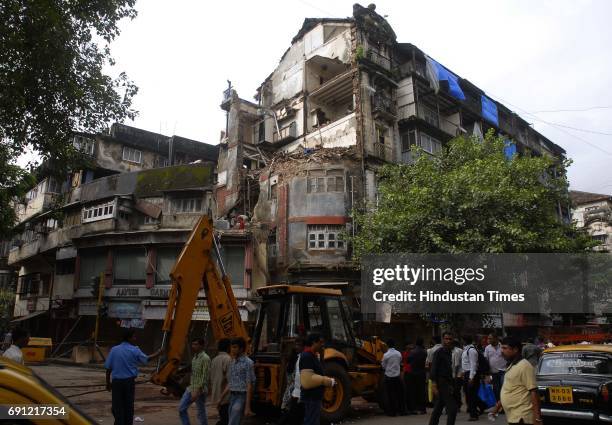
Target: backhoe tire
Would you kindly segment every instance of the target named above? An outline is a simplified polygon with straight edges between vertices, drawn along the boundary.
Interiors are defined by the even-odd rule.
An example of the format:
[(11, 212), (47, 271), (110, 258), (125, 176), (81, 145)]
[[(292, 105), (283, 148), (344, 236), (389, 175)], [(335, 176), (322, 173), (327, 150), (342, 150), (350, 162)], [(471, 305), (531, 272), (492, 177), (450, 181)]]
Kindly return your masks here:
[(350, 378), (345, 367), (338, 363), (334, 362), (325, 362), (324, 367), (325, 375), (334, 378), (336, 382), (335, 387), (326, 387), (324, 393), (321, 415), (321, 421), (325, 423), (335, 423), (339, 422), (347, 417), (349, 413), (351, 405), (352, 391)]

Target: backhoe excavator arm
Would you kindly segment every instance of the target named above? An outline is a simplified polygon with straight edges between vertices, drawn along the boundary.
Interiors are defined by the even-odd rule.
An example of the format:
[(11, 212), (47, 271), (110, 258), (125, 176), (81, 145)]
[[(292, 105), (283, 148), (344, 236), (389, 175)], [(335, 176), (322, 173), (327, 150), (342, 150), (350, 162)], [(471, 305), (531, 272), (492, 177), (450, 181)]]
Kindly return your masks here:
[[(226, 275), (213, 229), (212, 219), (203, 215), (194, 228), (170, 274), (172, 284), (165, 318), (162, 329), (163, 333), (162, 348), (167, 348), (166, 353), (167, 359), (152, 377), (153, 383), (171, 388), (177, 383), (172, 379), (179, 366), (184, 350), (193, 312), (195, 308), (200, 288), (204, 288), (210, 317), (210, 321), (215, 339), (241, 337), (248, 341), (246, 329), (241, 319), (238, 308), (228, 276)], [(221, 271), (217, 268), (213, 255), (217, 258)]]

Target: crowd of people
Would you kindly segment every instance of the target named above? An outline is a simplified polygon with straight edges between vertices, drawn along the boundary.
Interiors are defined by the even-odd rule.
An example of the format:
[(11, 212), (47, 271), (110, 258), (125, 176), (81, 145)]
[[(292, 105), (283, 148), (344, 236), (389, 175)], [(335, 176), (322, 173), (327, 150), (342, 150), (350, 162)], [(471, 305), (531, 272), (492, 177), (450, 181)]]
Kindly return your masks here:
[[(523, 344), (509, 336), (501, 340), (494, 332), (483, 339), (464, 336), (461, 342), (447, 331), (440, 337), (434, 337), (429, 348), (425, 348), (423, 339), (418, 337), (414, 343), (407, 342), (401, 352), (396, 347), (395, 340), (389, 340), (381, 364), (384, 374), (385, 413), (391, 416), (427, 414), (427, 407), (432, 407), (429, 425), (437, 425), (444, 410), (447, 425), (454, 425), (457, 413), (465, 402), (470, 421), (477, 421), (486, 410), (494, 417), (502, 411), (506, 414), (508, 423), (539, 424), (541, 420), (535, 382), (535, 367), (545, 345), (531, 339)], [(215, 405), (219, 413), (218, 425), (238, 425), (244, 417), (252, 416), (251, 402), (255, 381), (254, 363), (247, 355), (246, 341), (241, 338), (219, 340), (216, 355), (212, 360), (206, 352), (204, 339), (196, 338), (191, 343), (192, 354), (190, 383), (178, 403), (178, 416), (183, 425), (189, 425), (188, 407), (196, 403), (199, 425), (208, 425), (207, 405)], [(334, 378), (326, 376), (320, 358), (324, 340), (321, 334), (311, 333), (304, 339), (296, 339), (292, 356), (287, 363), (286, 389), (282, 401), (282, 415), (277, 425), (299, 424), (319, 425), (324, 388), (336, 385)], [(150, 355), (144, 354), (137, 345), (134, 329), (124, 329), (122, 342), (112, 348), (105, 362), (107, 390), (112, 392), (112, 411), (116, 425), (132, 425), (134, 414), (135, 382), (138, 372), (138, 367), (161, 355), (161, 349)], [(21, 328), (16, 328), (6, 335), (2, 344), (3, 356), (23, 365), (22, 348), (28, 345), (29, 333)], [(483, 384), (492, 386), (493, 406), (484, 402), (479, 392)]]
[[(418, 338), (415, 343), (406, 343), (403, 352), (398, 351), (393, 340), (387, 342), (388, 348), (382, 360), (385, 377), (386, 413), (391, 416), (415, 414), (425, 414), (427, 405), (433, 406), (429, 424), (438, 425), (442, 412), (446, 411), (448, 425), (454, 425), (457, 413), (465, 402), (470, 421), (476, 421), (486, 411), (495, 416), (503, 410), (509, 423), (538, 424), (541, 420), (535, 382), (535, 370), (542, 348), (531, 340), (523, 344), (514, 338), (508, 337), (501, 340), (495, 333), (488, 335), (485, 345), (470, 336), (464, 336), (461, 342), (448, 332), (439, 337), (434, 337), (430, 349), (425, 349), (423, 338)], [(492, 386), (495, 405), (487, 405), (479, 394), (482, 384)]]
[[(218, 425), (239, 425), (244, 417), (252, 416), (251, 401), (255, 380), (254, 362), (247, 356), (246, 342), (243, 338), (223, 339), (218, 342), (217, 355), (211, 360), (205, 350), (205, 341), (198, 337), (191, 342), (192, 354), (190, 384), (186, 389), (179, 402), (178, 415), (183, 425), (190, 425), (188, 409), (195, 402), (197, 410), (197, 418), (200, 425), (208, 425), (207, 405), (215, 405), (219, 413)], [(304, 340), (297, 341), (293, 359), (289, 362), (290, 370), (283, 416), (280, 421), (289, 424), (319, 425), (324, 387), (335, 386), (335, 379), (325, 376), (318, 353), (321, 351), (324, 341), (320, 334), (312, 333)], [(143, 365), (160, 355), (159, 351), (149, 355), (144, 354), (136, 345), (135, 333), (131, 328), (124, 331), (123, 342), (112, 348), (105, 362), (107, 385), (107, 389), (112, 392), (112, 411), (116, 425), (131, 425), (134, 413), (135, 380), (138, 374), (138, 365)]]
[[(188, 409), (195, 402), (197, 410), (197, 417), (199, 425), (208, 425), (207, 405), (213, 404), (217, 407), (219, 414), (218, 425), (239, 425), (243, 417), (252, 416), (251, 405), (251, 398), (255, 381), (254, 363), (246, 354), (246, 341), (242, 338), (219, 340), (217, 348), (218, 353), (212, 360), (205, 351), (205, 341), (201, 338), (196, 338), (191, 343), (192, 354), (190, 383), (180, 399), (178, 407), (178, 415), (183, 425), (190, 425)], [(116, 425), (129, 425), (133, 423), (134, 410), (135, 380), (138, 374), (138, 365), (144, 365), (162, 353), (159, 351), (147, 356), (137, 347), (134, 329), (125, 329), (122, 342), (112, 348), (105, 362), (107, 389), (112, 392), (112, 411)]]

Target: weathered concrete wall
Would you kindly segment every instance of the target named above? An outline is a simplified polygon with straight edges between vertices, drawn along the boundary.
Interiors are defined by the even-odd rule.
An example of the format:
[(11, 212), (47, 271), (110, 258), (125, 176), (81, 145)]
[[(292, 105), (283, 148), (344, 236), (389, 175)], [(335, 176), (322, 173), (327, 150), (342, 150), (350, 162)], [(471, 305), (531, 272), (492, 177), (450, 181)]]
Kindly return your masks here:
[(97, 165), (103, 168), (120, 172), (130, 172), (153, 168), (158, 165), (160, 156), (156, 153), (136, 148), (135, 149), (140, 150), (142, 154), (141, 159), (141, 163), (136, 163), (123, 160), (123, 149), (124, 145), (120, 143), (111, 141), (109, 138), (102, 139), (98, 138), (96, 141), (95, 154), (94, 154)]
[(56, 274), (54, 278), (53, 291), (53, 298), (66, 299), (71, 299), (74, 291), (74, 274), (60, 275)]
[(30, 200), (25, 204), (18, 204), (16, 209), (17, 221), (18, 223), (22, 223), (35, 215), (40, 213), (52, 206), (57, 196), (56, 194), (43, 192), (38, 194), (38, 196)]

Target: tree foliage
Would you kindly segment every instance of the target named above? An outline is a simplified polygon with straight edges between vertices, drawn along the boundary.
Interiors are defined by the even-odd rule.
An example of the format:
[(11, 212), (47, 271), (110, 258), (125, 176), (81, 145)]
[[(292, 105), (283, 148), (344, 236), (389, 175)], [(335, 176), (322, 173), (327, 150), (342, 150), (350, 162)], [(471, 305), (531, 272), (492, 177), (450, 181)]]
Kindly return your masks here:
[(412, 252), (417, 253), (518, 253), (541, 252), (581, 252), (592, 246), (591, 239), (572, 224), (564, 223), (559, 216), (560, 206), (569, 207), (565, 169), (569, 162), (543, 156), (516, 155), (511, 159), (505, 158), (503, 140), (489, 133), (482, 142), (477, 139), (460, 137), (451, 140), (439, 155), (433, 157), (415, 150), (416, 161), (410, 165), (388, 165), (380, 169), (379, 204), (353, 214), (359, 231), (353, 242), (355, 257), (370, 253)]
[(2, 215), (0, 222), (0, 235), (13, 225), (8, 200), (27, 186), (27, 173), (14, 165), (17, 158), (24, 152), (32, 150), (44, 161), (54, 159), (55, 170), (66, 171), (79, 155), (69, 141), (74, 131), (97, 132), (106, 127), (108, 123), (135, 117), (135, 111), (130, 107), (137, 88), (123, 72), (115, 79), (105, 73), (105, 66), (114, 64), (108, 44), (119, 34), (118, 23), (122, 18), (134, 18), (136, 14), (134, 8), (135, 0), (3, 0), (0, 5), (0, 109), (0, 208)]

